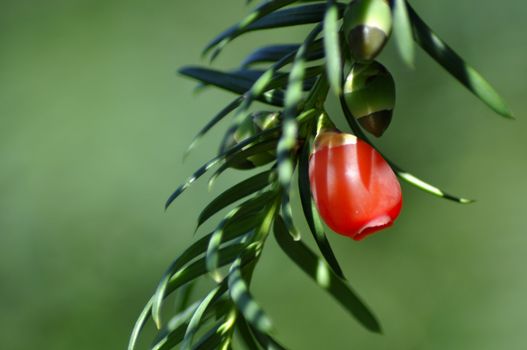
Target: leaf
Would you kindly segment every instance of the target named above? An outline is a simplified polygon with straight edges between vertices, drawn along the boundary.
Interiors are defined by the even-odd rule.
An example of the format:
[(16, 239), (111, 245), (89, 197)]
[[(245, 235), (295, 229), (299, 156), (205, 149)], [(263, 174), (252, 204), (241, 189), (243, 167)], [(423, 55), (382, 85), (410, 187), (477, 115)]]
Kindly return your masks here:
[(229, 271), (228, 282), (230, 296), (237, 308), (247, 321), (253, 325), (257, 329), (263, 332), (269, 332), (272, 328), (272, 322), (261, 307), (259, 305), (253, 298), (249, 291), (246, 283), (242, 277), (241, 270), (241, 260), (239, 257), (232, 265)]
[(259, 6), (241, 21), (237, 24), (231, 27), (213, 39), (205, 48), (202, 55), (206, 55), (213, 47), (218, 47), (216, 52), (213, 57), (217, 56), (220, 50), (230, 41), (247, 31), (251, 25), (267, 15), (278, 9), (286, 6), (295, 2), (297, 0), (273, 0), (265, 2)]
[[(193, 310), (189, 310), (183, 315), (174, 317), (174, 323), (172, 319), (164, 330), (159, 332), (154, 341), (151, 347), (151, 350), (167, 350), (172, 349), (181, 342), (182, 342), (187, 328), (189, 324), (189, 320), (193, 314)], [(225, 305), (232, 309), (232, 304), (224, 299), (214, 300), (207, 309), (202, 317), (202, 323), (206, 322), (220, 310), (225, 308)], [(192, 349), (205, 349), (219, 338), (216, 337), (212, 338), (210, 332), (200, 338)], [(221, 327), (224, 323), (219, 322), (214, 332), (221, 330)], [(194, 309), (199, 305), (199, 301)]]
[[(249, 81), (253, 84), (252, 89), (258, 89), (252, 92), (255, 96), (259, 96), (267, 91), (271, 89), (281, 89), (286, 87), (288, 78), (288, 72), (278, 72), (277, 70), (291, 62), (294, 55), (294, 51), (292, 57), (288, 58), (290, 56), (284, 56), (282, 61), (278, 61), (276, 65), (267, 70), (253, 69), (241, 69), (229, 72), (227, 73), (234, 77)], [(323, 68), (322, 66), (314, 66), (308, 68), (306, 71), (306, 78), (304, 82), (303, 88), (308, 89), (313, 83), (314, 78), (319, 75)], [(256, 82), (264, 76), (266, 75), (263, 82)], [(283, 62), (282, 63), (278, 65), (279, 62)]]
[[(209, 189), (211, 189), (214, 183), (219, 176), (225, 171), (230, 168), (234, 168), (243, 164), (247, 161), (247, 158), (255, 155), (268, 152), (276, 149), (276, 145), (279, 139), (272, 139), (257, 143), (253, 144), (242, 150), (225, 160), (224, 164), (221, 165), (214, 173), (211, 177), (209, 181)], [(254, 166), (255, 168), (267, 165), (269, 163), (263, 163), (257, 166)], [(273, 161), (270, 156), (269, 162)]]
[(222, 340), (223, 335), (222, 331), (222, 327), (226, 324), (222, 321), (216, 325), (201, 337), (197, 343), (192, 348), (192, 350), (214, 350), (219, 349), (219, 345)]
[(305, 108), (303, 112), (299, 114), (296, 118), (299, 125), (300, 126), (307, 122), (308, 121), (314, 116), (318, 113), (320, 112), (320, 111), (314, 108), (308, 108), (310, 109)]
[(327, 0), (327, 5), (323, 23), (324, 39), (324, 46), (326, 61), (326, 67), (328, 79), (330, 86), (336, 95), (338, 96), (340, 93), (342, 85), (342, 65), (340, 48), (339, 27), (339, 19), (338, 6), (335, 0)]
[[(211, 56), (212, 60), (218, 55), (224, 46), (235, 38), (247, 32), (261, 30), (308, 24), (321, 22), (323, 18), (325, 10), (325, 5), (321, 4), (311, 4), (287, 8), (269, 13), (264, 16), (251, 14), (246, 19), (250, 17), (249, 22), (243, 21), (236, 25), (228, 29), (219, 35), (208, 44), (204, 51), (204, 55), (208, 53), (212, 48), (217, 47)], [(339, 17), (341, 17), (345, 6), (344, 4), (339, 4)], [(305, 2), (316, 2), (314, 1), (302, 1)], [(239, 25), (244, 22), (242, 26)]]
[(393, 30), (399, 52), (404, 61), (410, 68), (414, 68), (414, 60), (415, 52), (413, 39), (412, 28), (408, 14), (406, 0), (392, 0), (393, 14)]
[(288, 194), (283, 194), (282, 197), (282, 201), (281, 210), (284, 220), (289, 232), (294, 240), (297, 241), (301, 239), (301, 237), (300, 233), (296, 228), (294, 224), (293, 219), (292, 210), (290, 202), (290, 195)]
[[(269, 88), (273, 80), (278, 74), (277, 71), (292, 61), (296, 51), (293, 51), (285, 56), (275, 63), (256, 79), (252, 85), (247, 91), (247, 99), (243, 105), (241, 109), (244, 110), (248, 109), (253, 100), (254, 100)], [(280, 86), (282, 84), (276, 84)]]
[(201, 318), (205, 313), (210, 304), (216, 299), (220, 297), (226, 290), (226, 283), (221, 283), (204, 297), (195, 311), (192, 316), (188, 325), (182, 342), (180, 348), (182, 350), (191, 350), (192, 340), (194, 336), (198, 330), (201, 322)]
[(298, 126), (297, 120), (295, 119), (294, 115), (290, 115), (283, 121), (282, 135), (279, 141), (277, 150), (278, 173), (280, 182), (284, 189), (284, 193), (288, 192), (291, 178), (293, 174), (294, 168), (293, 162), (291, 156), (291, 152), (296, 145), (297, 140)]
[(292, 260), (322, 288), (330, 294), (352, 315), (367, 329), (377, 333), (381, 332), (380, 325), (374, 315), (352, 290), (347, 283), (335, 274), (322, 259), (316, 256), (305, 244), (300, 241), (296, 242), (290, 238), (285, 225), (280, 217), (276, 217), (274, 231), (276, 240), (281, 248), (288, 256)]
[[(171, 278), (167, 287), (167, 294), (169, 294), (176, 289), (194, 279), (207, 273), (206, 263), (205, 258), (200, 258), (200, 259), (179, 271), (176, 275)], [(244, 244), (233, 244), (225, 247), (220, 250), (220, 254), (218, 266), (221, 267), (231, 263), (241, 254), (243, 253), (246, 258), (243, 263), (252, 259), (256, 256), (255, 248)]]
[(140, 314), (134, 325), (129, 341), (128, 350), (134, 350), (135, 348), (140, 334), (149, 317), (153, 301), (153, 296), (146, 304)]
[(206, 257), (206, 263), (207, 269), (212, 278), (217, 282), (215, 283), (219, 283), (224, 279), (220, 274), (218, 265), (219, 261), (219, 253), (220, 247), (222, 243), (223, 235), (226, 227), (240, 210), (243, 206), (243, 204), (231, 210), (218, 225), (210, 238), (205, 257)]
[[(213, 69), (191, 66), (187, 66), (179, 70), (180, 74), (190, 77), (206, 84), (210, 84), (229, 91), (239, 94), (243, 94), (252, 87), (253, 81), (251, 78), (238, 74), (218, 71)], [(276, 106), (283, 106), (283, 92), (272, 89), (257, 97), (259, 101)]]
[(245, 98), (238, 110), (233, 122), (225, 134), (221, 143), (222, 145), (233, 136), (236, 131), (250, 116), (248, 111), (254, 100), (259, 98), (269, 87), (276, 75), (278, 70), (289, 63), (294, 56), (295, 52), (293, 52), (285, 56), (275, 63), (258, 77), (246, 91), (244, 94)]
[[(196, 301), (185, 309), (180, 311), (180, 312), (170, 319), (166, 326), (165, 332), (168, 332), (177, 328), (182, 325), (185, 325), (185, 329), (188, 325), (188, 323), (198, 308), (201, 302), (200, 301)], [(162, 333), (164, 332), (159, 332)]]
[[(206, 260), (207, 268), (211, 276), (216, 282), (220, 282), (224, 278), (220, 275), (218, 267), (219, 255), (219, 250), (223, 240), (225, 228), (237, 220), (236, 216), (242, 217), (248, 213), (253, 212), (259, 208), (266, 208), (271, 198), (277, 195), (272, 191), (267, 191), (246, 201), (230, 211), (224, 218), (217, 227), (210, 238), (206, 253)], [(262, 216), (266, 209), (260, 209), (258, 214), (252, 216), (257, 216), (260, 220), (258, 227), (253, 231), (261, 231), (266, 219)], [(252, 232), (244, 236), (242, 242), (249, 240), (254, 233)], [(270, 215), (268, 212), (266, 216)], [(263, 198), (266, 201), (262, 201)]]
[(283, 195), (288, 196), (290, 184), (294, 168), (291, 153), (297, 143), (298, 123), (296, 119), (298, 115), (298, 108), (303, 99), (301, 83), (303, 81), (305, 72), (305, 55), (307, 49), (313, 42), (322, 29), (320, 23), (310, 32), (296, 54), (289, 76), (289, 82), (286, 91), (285, 98), (284, 119), (282, 125), (282, 133), (277, 148), (278, 178), (281, 185), (284, 190)]
[(237, 108), (242, 102), (245, 97), (241, 96), (235, 99), (214, 116), (198, 133), (194, 138), (184, 154), (184, 159), (189, 154), (191, 150), (195, 147), (204, 135), (214, 126), (219, 122), (226, 116), (231, 112)]
[(181, 288), (180, 292), (177, 297), (176, 305), (175, 309), (177, 313), (183, 312), (185, 309), (189, 307), (190, 299), (191, 301), (192, 294), (196, 286), (196, 281), (194, 281), (187, 284)]
[(268, 350), (288, 350), (283, 346), (271, 336), (267, 333), (262, 332), (249, 325), (250, 330), (251, 330), (259, 344), (265, 349)]
[[(213, 233), (210, 233), (195, 242), (174, 260), (166, 271), (158, 285), (150, 303), (154, 321), (159, 329), (161, 326), (161, 309), (163, 300), (168, 294), (168, 288), (172, 278), (177, 273), (194, 259), (206, 252), (208, 245)], [(260, 221), (259, 215), (248, 216), (244, 216), (245, 212), (241, 212), (239, 216), (236, 216), (236, 221), (226, 225), (223, 240), (225, 242), (235, 239), (247, 233), (257, 225)]]
[(239, 221), (244, 220), (249, 218), (253, 218), (253, 221), (258, 223), (252, 227), (254, 228), (260, 224), (265, 213), (265, 208), (272, 199), (276, 197), (276, 192), (274, 189), (270, 189), (270, 190), (258, 193), (258, 194), (247, 201), (244, 204), (237, 213), (233, 219), (231, 224), (230, 222), (227, 227), (232, 226), (236, 226)]
[(506, 118), (513, 118), (512, 114), (505, 102), (489, 83), (473, 68), (463, 61), (461, 57), (436, 35), (418, 15), (412, 7), (408, 4), (408, 11), (413, 28), (414, 37), (417, 43), (434, 59), (462, 84), (481, 100), (497, 113)]
[(312, 199), (310, 186), (309, 173), (309, 157), (311, 149), (311, 145), (313, 141), (313, 137), (306, 138), (299, 161), (298, 178), (298, 184), (302, 207), (306, 220), (316, 242), (323, 256), (336, 275), (345, 280), (344, 274), (335, 256), (324, 231), (324, 227), (315, 205)]
[[(163, 330), (158, 333), (151, 347), (151, 350), (165, 350), (172, 349), (182, 341), (186, 331), (189, 321), (193, 314), (193, 310), (188, 310), (185, 315), (177, 316), (172, 319)], [(204, 323), (211, 319), (217, 312), (224, 312), (225, 308), (229, 309), (232, 308), (232, 302), (224, 298), (219, 298), (221, 299), (214, 300), (207, 309), (202, 317), (202, 323)], [(200, 303), (200, 302), (195, 302), (194, 311)]]
[(215, 320), (219, 320), (225, 317), (225, 315), (235, 313), (235, 308), (233, 303), (228, 294), (229, 293), (225, 293), (220, 300), (221, 304), (216, 306), (214, 312), (214, 316)]
[[(309, 24), (322, 22), (325, 12), (326, 4), (312, 4), (310, 5), (305, 5), (288, 8), (283, 10), (277, 11), (257, 21), (247, 28), (249, 31), (256, 30), (268, 29), (299, 25)], [(344, 4), (339, 4), (339, 18), (342, 17), (342, 13), (346, 5)]]
[(245, 97), (246, 97), (243, 103), (240, 107), (234, 121), (223, 137), (222, 144), (227, 140), (232, 137), (240, 125), (250, 116), (248, 111), (252, 103), (268, 89), (273, 80), (277, 75), (278, 70), (289, 63), (295, 55), (295, 52), (291, 52), (275, 63), (270, 67), (254, 81), (250, 88), (246, 90)]
[(250, 137), (238, 143), (231, 148), (223, 152), (206, 163), (198, 169), (182, 184), (171, 194), (167, 200), (165, 205), (165, 209), (178, 197), (187, 189), (198, 179), (209, 170), (227, 157), (241, 150), (248, 145), (258, 140), (266, 138), (278, 129), (274, 128), (271, 129), (267, 129), (252, 137)]
[(455, 196), (448, 193), (428, 183), (405, 171), (391, 161), (387, 160), (390, 165), (399, 177), (408, 183), (426, 192), (436, 196), (440, 197), (462, 204), (470, 204), (474, 202), (474, 200)]
[(156, 337), (151, 347), (151, 350), (166, 350), (171, 349), (181, 342), (184, 336), (185, 332), (188, 322), (186, 322), (169, 331), (167, 330), (162, 336)]
[(180, 313), (171, 319), (168, 323), (165, 328), (160, 331), (154, 340), (151, 347), (152, 350), (157, 350), (168, 349), (173, 347), (178, 344), (182, 341), (190, 319), (199, 305), (199, 301), (194, 303), (184, 311)]
[[(273, 45), (262, 47), (257, 49), (247, 56), (241, 64), (242, 67), (248, 67), (254, 64), (270, 62), (275, 62), (292, 53), (297, 51), (300, 46), (299, 44), (280, 44), (278, 45)], [(322, 40), (316, 40), (309, 49), (305, 59), (309, 61), (324, 58), (324, 52), (322, 42)]]
[[(308, 90), (312, 87), (314, 82), (324, 69), (324, 67), (320, 65), (321, 66), (314, 66), (305, 68), (304, 76), (302, 80), (302, 90)], [(274, 87), (278, 87), (282, 88), (286, 87), (288, 82), (290, 73), (283, 72), (277, 72), (273, 78), (269, 86)], [(307, 56), (307, 50), (306, 53)]]
[(426, 192), (436, 196), (462, 204), (469, 204), (474, 202), (474, 200), (464, 198), (455, 196), (448, 193), (428, 183), (405, 171), (386, 157), (375, 147), (364, 133), (355, 118), (351, 114), (346, 104), (345, 98), (341, 95), (340, 100), (341, 107), (351, 128), (355, 135), (375, 148), (388, 163), (390, 166), (399, 177), (410, 184)]
[(268, 186), (270, 182), (269, 179), (272, 173), (272, 170), (267, 170), (251, 177), (237, 184), (225, 191), (209, 203), (201, 212), (198, 219), (198, 227), (209, 218), (221, 210), (233, 203)]
[(236, 328), (240, 337), (245, 345), (247, 349), (255, 350), (259, 350), (260, 348), (256, 342), (256, 340), (247, 323), (244, 318), (240, 315), (237, 317)]
[[(153, 318), (159, 329), (161, 325), (160, 312), (163, 299), (168, 295), (178, 288), (195, 279), (207, 273), (206, 258), (203, 257), (194, 262), (178, 269), (173, 266), (167, 272), (158, 287), (152, 301), (152, 312)], [(219, 250), (219, 257), (218, 266), (223, 266), (234, 261), (238, 254), (244, 250), (245, 245), (241, 244), (233, 244)], [(208, 239), (207, 241), (203, 250), (205, 250)]]
[(273, 222), (278, 210), (279, 206), (279, 201), (278, 190), (273, 191), (274, 197), (270, 198), (268, 202), (264, 206), (263, 210), (264, 215), (253, 239), (254, 244), (259, 254), (262, 246), (271, 229)]
[[(323, 73), (317, 79), (308, 95), (306, 105), (303, 107), (306, 109), (312, 108), (316, 108), (319, 115), (324, 110), (324, 106), (329, 90), (329, 86), (327, 78), (327, 74)], [(300, 121), (301, 120), (300, 115), (297, 119)]]
[[(260, 75), (244, 95), (245, 99), (239, 108), (236, 116), (233, 122), (225, 134), (221, 143), (222, 145), (233, 136), (236, 131), (250, 116), (248, 111), (253, 101), (258, 98), (267, 90), (272, 87), (280, 87), (285, 86), (288, 82), (289, 74), (278, 73), (278, 70), (282, 67), (291, 62), (297, 52), (292, 52), (282, 58)], [(305, 74), (306, 78), (313, 78), (319, 75), (321, 67), (310, 67)], [(302, 89), (307, 87), (311, 88), (306, 80), (305, 82), (302, 76), (301, 86), (302, 84)]]
[[(279, 73), (278, 70), (292, 61), (296, 54), (296, 50), (287, 54), (265, 71), (256, 77), (253, 77), (252, 84), (244, 94), (245, 99), (239, 108), (233, 122), (225, 134), (222, 141), (222, 145), (233, 136), (238, 128), (249, 116), (249, 112), (248, 111), (253, 101), (260, 98), (265, 92), (272, 88), (280, 88), (284, 86), (288, 83), (288, 74)], [(307, 78), (316, 77), (319, 73), (320, 67), (310, 67), (306, 74)], [(310, 88), (309, 82), (302, 79), (302, 88)], [(304, 48), (303, 51), (307, 51), (308, 48)]]

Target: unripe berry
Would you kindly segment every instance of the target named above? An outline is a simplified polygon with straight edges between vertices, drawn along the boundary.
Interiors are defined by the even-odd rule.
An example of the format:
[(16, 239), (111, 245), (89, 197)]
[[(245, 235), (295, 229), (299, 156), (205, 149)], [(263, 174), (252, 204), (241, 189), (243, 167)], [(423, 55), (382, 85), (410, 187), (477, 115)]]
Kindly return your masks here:
[(359, 241), (368, 235), (390, 226), (399, 215), (402, 204), (402, 198), (400, 185), (392, 169), (379, 153), (367, 143), (350, 134), (335, 132), (322, 132), (315, 138), (315, 145), (309, 161), (309, 175), (312, 194), (319, 212), (324, 221), (333, 231)]
[(381, 51), (389, 37), (391, 32), (392, 22), (391, 10), (387, 0), (354, 0), (349, 4), (344, 21), (344, 27), (345, 39), (348, 44), (352, 58), (361, 62), (373, 60)]
[(361, 124), (363, 128), (377, 137), (380, 137), (388, 127), (392, 118), (393, 109), (395, 105), (395, 83), (393, 78), (386, 68), (381, 64), (377, 62), (373, 62), (369, 64), (355, 64), (345, 80), (343, 91), (346, 105), (353, 117)]

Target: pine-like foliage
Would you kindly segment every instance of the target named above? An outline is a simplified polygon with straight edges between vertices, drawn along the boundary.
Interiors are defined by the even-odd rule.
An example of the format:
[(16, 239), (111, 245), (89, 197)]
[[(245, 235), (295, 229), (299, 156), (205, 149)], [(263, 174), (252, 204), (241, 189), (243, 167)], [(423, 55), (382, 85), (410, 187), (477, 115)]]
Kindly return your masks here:
[[(248, 349), (285, 349), (274, 337), (271, 319), (251, 295), (250, 286), (253, 272), (271, 232), (285, 254), (318, 285), (334, 298), (364, 327), (374, 332), (380, 332), (380, 322), (351, 288), (327, 240), (324, 227), (311, 195), (308, 166), (313, 140), (322, 124), (331, 122), (323, 108), (328, 94), (334, 94), (340, 99), (342, 108), (351, 129), (356, 136), (370, 143), (361, 126), (351, 114), (343, 95), (343, 78), (355, 65), (344, 36), (343, 19), (350, 10), (349, 1), (265, 0), (254, 7), (246, 17), (214, 38), (205, 48), (204, 55), (214, 59), (228, 43), (249, 32), (302, 25), (311, 26), (303, 42), (259, 47), (247, 56), (236, 70), (226, 71), (194, 66), (181, 68), (180, 73), (199, 82), (203, 86), (212, 86), (235, 93), (236, 97), (214, 116), (197, 135), (189, 150), (217, 123), (230, 116), (231, 122), (221, 143), (221, 151), (189, 177), (167, 200), (167, 207), (196, 180), (213, 169), (211, 182), (228, 169), (248, 169), (261, 168), (260, 172), (226, 190), (207, 205), (199, 215), (198, 227), (223, 209), (230, 208), (212, 232), (197, 240), (174, 260), (165, 273), (155, 291), (138, 318), (129, 343), (129, 350), (133, 350), (144, 326), (151, 318), (159, 330), (150, 349), (231, 349), (234, 335), (239, 336)], [(403, 59), (408, 65), (413, 66), (415, 42), (462, 84), (497, 113), (508, 118), (512, 117), (503, 100), (483, 78), (434, 33), (405, 0), (390, 0), (389, 4), (393, 23), (393, 35)], [(295, 171), (298, 176), (299, 191), (304, 215), (319, 251), (315, 252), (304, 244), (294, 222), (290, 204), (290, 188)], [(161, 318), (165, 298), (177, 292), (183, 300), (191, 300), (192, 285), (196, 279), (209, 276), (216, 285), (203, 299), (194, 302), (184, 302), (178, 310), (168, 306), (175, 314), (168, 321)], [(431, 194), (460, 203), (469, 203), (470, 200), (451, 195), (406, 171), (387, 159), (396, 174), (403, 180)]]

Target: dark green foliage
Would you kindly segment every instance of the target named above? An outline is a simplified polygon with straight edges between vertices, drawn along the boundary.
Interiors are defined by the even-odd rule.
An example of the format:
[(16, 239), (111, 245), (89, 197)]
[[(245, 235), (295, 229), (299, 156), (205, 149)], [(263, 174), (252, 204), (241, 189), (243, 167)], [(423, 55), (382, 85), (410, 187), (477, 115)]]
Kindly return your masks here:
[[(129, 343), (129, 350), (134, 349), (142, 328), (151, 316), (159, 331), (150, 349), (171, 349), (179, 345), (183, 349), (231, 349), (233, 334), (238, 335), (248, 349), (286, 349), (273, 337), (272, 315), (267, 315), (250, 290), (253, 272), (271, 230), (284, 253), (361, 324), (370, 331), (380, 332), (381, 327), (376, 317), (350, 287), (325, 234), (325, 229), (311, 196), (309, 176), (309, 160), (313, 140), (319, 130), (332, 124), (323, 107), (329, 91), (340, 98), (342, 109), (355, 135), (369, 142), (356, 119), (347, 107), (343, 94), (343, 78), (352, 68), (349, 43), (344, 40), (343, 17), (347, 16), (358, 22), (363, 17), (351, 16), (349, 2), (321, 1), (267, 0), (260, 3), (244, 19), (217, 36), (206, 46), (204, 53), (213, 59), (231, 41), (251, 31), (309, 24), (314, 24), (303, 42), (284, 45), (267, 44), (248, 55), (237, 70), (227, 71), (201, 67), (183, 67), (179, 73), (195, 80), (202, 86), (213, 86), (234, 93), (237, 97), (213, 117), (198, 133), (189, 150), (218, 122), (233, 113), (232, 120), (225, 134), (220, 153), (207, 162), (173, 192), (166, 203), (167, 207), (196, 180), (216, 166), (210, 182), (227, 171), (240, 170), (247, 161), (263, 155), (276, 155), (268, 161), (252, 162), (250, 168), (262, 168), (259, 172), (226, 190), (210, 202), (198, 216), (198, 227), (226, 208), (226, 214), (218, 222), (214, 231), (197, 240), (177, 257), (165, 273), (153, 295), (138, 318)], [(411, 66), (414, 61), (414, 46), (412, 38), (450, 73), (488, 105), (503, 116), (512, 116), (503, 101), (481, 76), (440, 40), (404, 0), (392, 0), (390, 4), (394, 34), (403, 60)], [(295, 225), (290, 202), (291, 181), (296, 170), (304, 216), (320, 252), (314, 252), (303, 243)], [(248, 137), (241, 139), (233, 137), (240, 126), (248, 122), (254, 113), (277, 113), (277, 125), (264, 129), (254, 129)], [(387, 160), (400, 178), (429, 193), (461, 203), (468, 203), (472, 201), (450, 195), (406, 172)], [(211, 275), (216, 286), (207, 294), (197, 301), (186, 287), (204, 275)], [(174, 293), (180, 293), (184, 301), (169, 321), (162, 320), (161, 313), (166, 297)], [(252, 104), (257, 101), (267, 104), (261, 112)], [(388, 38), (391, 28), (386, 28)]]
[(430, 29), (411, 7), (409, 6), (409, 13), (416, 42), (433, 58), (441, 65), (454, 77), (497, 113), (508, 118), (512, 118), (512, 114), (508, 108), (505, 102), (489, 83), (473, 68), (469, 65)]
[(274, 232), (277, 241), (284, 252), (308, 275), (322, 288), (330, 294), (365, 327), (374, 332), (381, 332), (380, 324), (372, 313), (355, 294), (343, 279), (330, 269), (328, 265), (313, 252), (302, 242), (295, 242), (288, 237), (285, 225), (282, 218), (278, 217), (275, 221)]
[[(244, 197), (251, 195), (267, 186), (272, 179), (273, 171), (264, 171), (232, 187), (221, 194), (209, 203), (201, 213), (198, 219), (198, 226), (201, 224), (217, 212)], [(257, 202), (257, 205), (261, 206), (268, 198), (263, 196), (262, 201), (262, 203)]]

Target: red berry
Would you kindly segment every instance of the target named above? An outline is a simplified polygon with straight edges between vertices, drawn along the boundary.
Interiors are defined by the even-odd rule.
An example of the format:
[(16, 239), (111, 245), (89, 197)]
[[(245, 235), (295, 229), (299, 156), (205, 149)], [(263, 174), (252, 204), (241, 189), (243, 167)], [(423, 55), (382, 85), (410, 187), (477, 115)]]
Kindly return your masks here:
[(367, 143), (350, 134), (335, 132), (322, 132), (315, 140), (315, 146), (309, 161), (309, 171), (311, 190), (320, 215), (329, 227), (335, 232), (350, 237), (355, 240), (360, 240), (368, 235), (390, 226), (399, 215), (402, 204), (402, 198), (400, 185), (393, 171), (389, 165), (376, 150)]

